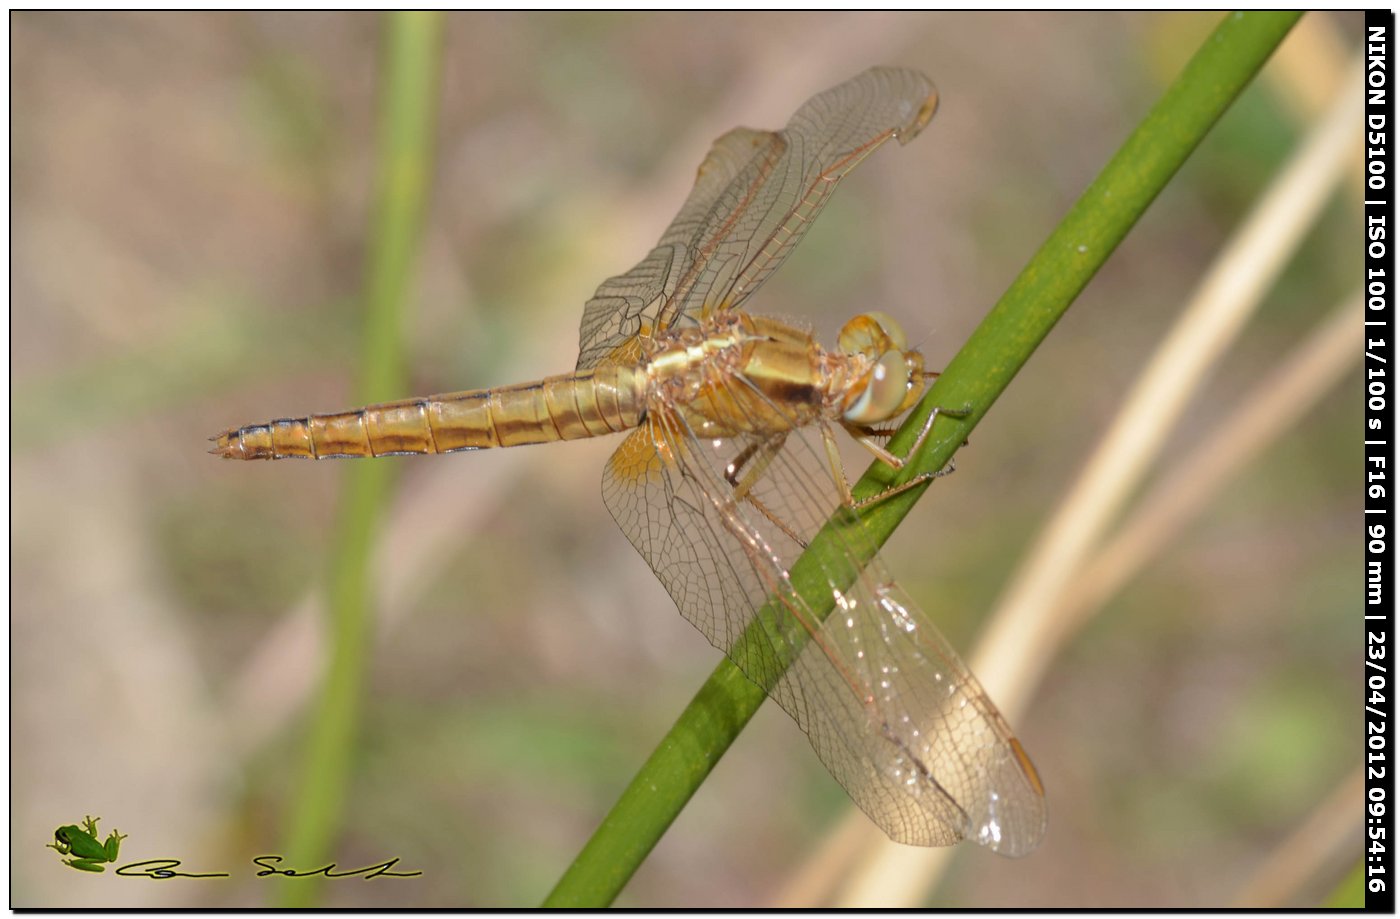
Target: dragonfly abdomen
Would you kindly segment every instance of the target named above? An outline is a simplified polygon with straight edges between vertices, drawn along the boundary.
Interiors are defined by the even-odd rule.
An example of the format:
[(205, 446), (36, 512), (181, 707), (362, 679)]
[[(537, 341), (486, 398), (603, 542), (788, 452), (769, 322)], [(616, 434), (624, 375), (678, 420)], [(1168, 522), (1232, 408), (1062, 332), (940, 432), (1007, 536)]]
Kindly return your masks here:
[(328, 458), (440, 453), (595, 437), (638, 426), (643, 410), (644, 375), (636, 368), (611, 365), (512, 386), (468, 391), (379, 404), (344, 412), (278, 420), (231, 429), (215, 437), (211, 453), (232, 459)]

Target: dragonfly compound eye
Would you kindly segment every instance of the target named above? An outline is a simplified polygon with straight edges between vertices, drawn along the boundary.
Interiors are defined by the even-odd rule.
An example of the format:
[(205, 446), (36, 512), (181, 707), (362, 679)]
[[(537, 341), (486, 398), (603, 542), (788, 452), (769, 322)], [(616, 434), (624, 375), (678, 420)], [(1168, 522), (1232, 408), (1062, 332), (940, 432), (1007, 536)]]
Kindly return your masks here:
[(915, 376), (910, 362), (903, 351), (890, 350), (885, 352), (872, 368), (864, 388), (845, 410), (843, 416), (847, 421), (862, 425), (875, 424), (900, 414), (907, 406)]

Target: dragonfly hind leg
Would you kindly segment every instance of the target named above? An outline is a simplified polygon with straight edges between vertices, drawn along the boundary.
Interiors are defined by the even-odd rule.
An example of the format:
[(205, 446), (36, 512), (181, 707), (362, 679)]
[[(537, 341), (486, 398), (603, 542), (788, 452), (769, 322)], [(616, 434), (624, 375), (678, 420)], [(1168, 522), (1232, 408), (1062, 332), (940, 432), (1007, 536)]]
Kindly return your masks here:
[(748, 502), (804, 551), (808, 543), (777, 515), (771, 512), (766, 506), (752, 491), (753, 487), (766, 471), (773, 458), (781, 451), (786, 439), (786, 432), (765, 440), (749, 444), (729, 463), (725, 471), (725, 478), (732, 488), (735, 500)]

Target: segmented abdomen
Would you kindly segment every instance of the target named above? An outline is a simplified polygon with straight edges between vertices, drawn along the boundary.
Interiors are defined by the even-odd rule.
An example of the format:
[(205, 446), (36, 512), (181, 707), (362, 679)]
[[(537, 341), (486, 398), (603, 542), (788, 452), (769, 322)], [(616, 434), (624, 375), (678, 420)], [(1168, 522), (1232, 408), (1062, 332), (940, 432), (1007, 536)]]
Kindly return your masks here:
[(644, 403), (645, 374), (637, 367), (607, 366), (519, 385), (454, 393), (373, 405), (348, 412), (279, 420), (232, 429), (214, 437), (211, 453), (233, 459), (325, 458), (440, 453), (593, 437), (632, 428), (640, 424)]

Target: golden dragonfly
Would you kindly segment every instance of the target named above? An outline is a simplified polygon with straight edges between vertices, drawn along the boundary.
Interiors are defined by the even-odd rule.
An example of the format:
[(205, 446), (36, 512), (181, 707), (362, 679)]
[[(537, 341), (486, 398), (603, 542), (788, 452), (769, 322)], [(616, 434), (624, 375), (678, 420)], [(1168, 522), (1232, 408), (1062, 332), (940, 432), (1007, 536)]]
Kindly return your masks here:
[[(912, 407), (925, 389), (923, 358), (889, 316), (872, 311), (844, 325), (835, 351), (822, 348), (807, 329), (741, 309), (801, 239), (839, 181), (886, 140), (911, 141), (934, 115), (938, 96), (929, 78), (913, 70), (878, 67), (808, 99), (779, 132), (736, 128), (717, 140), (699, 167), (694, 189), (656, 247), (631, 271), (604, 281), (583, 311), (577, 369), (533, 382), (380, 404), (349, 411), (251, 424), (216, 435), (211, 453), (234, 459), (328, 458), (441, 453), (567, 440), (631, 431), (605, 466), (602, 495), (612, 515), (689, 621), (796, 720), (831, 775), (893, 840), (916, 845), (947, 845), (969, 838), (1007, 856), (1027, 853), (1039, 843), (1047, 821), (1044, 792), (1035, 768), (997, 709), (933, 623), (888, 576), (857, 513), (888, 493), (858, 503), (852, 497), (833, 430), (840, 427), (891, 467), (904, 462), (884, 448), (893, 421)], [(819, 559), (832, 611), (815, 609), (793, 583), (793, 563), (825, 526), (838, 547)]]

